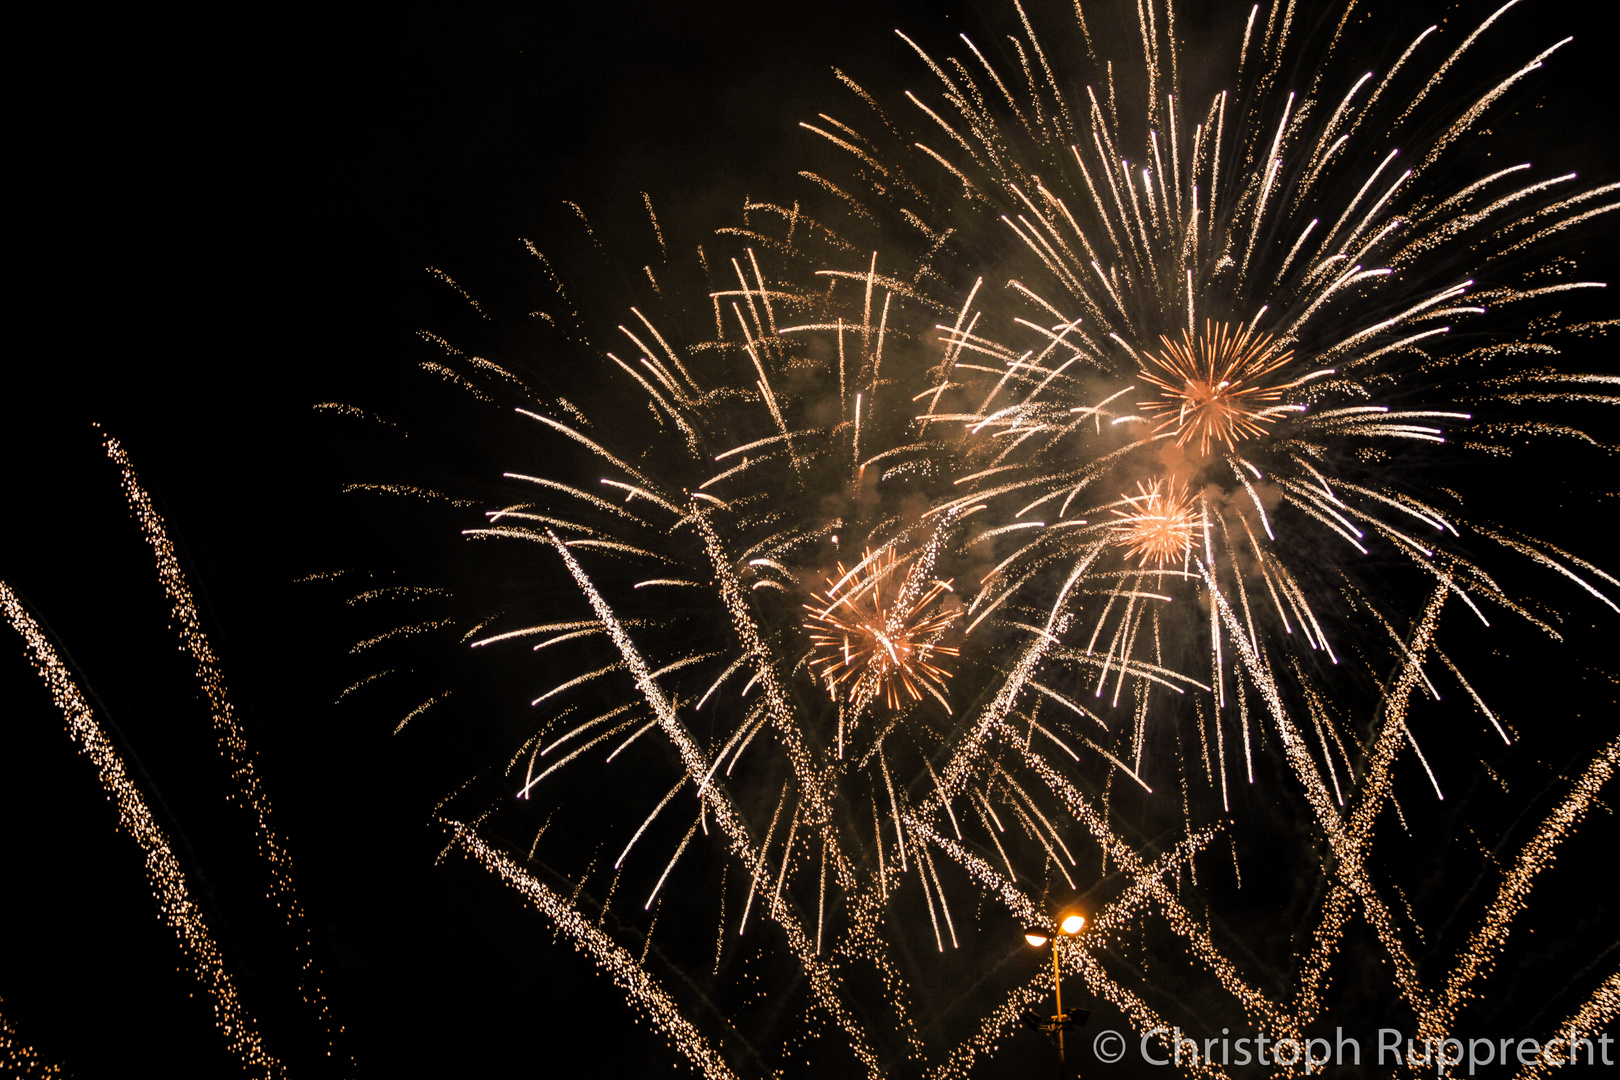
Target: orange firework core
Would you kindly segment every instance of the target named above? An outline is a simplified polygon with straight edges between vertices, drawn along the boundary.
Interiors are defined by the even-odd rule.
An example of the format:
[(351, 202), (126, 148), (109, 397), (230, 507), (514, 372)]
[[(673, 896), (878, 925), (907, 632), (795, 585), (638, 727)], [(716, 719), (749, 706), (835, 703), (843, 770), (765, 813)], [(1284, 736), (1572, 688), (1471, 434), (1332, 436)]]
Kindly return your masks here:
[(1114, 542), (1126, 548), (1126, 558), (1137, 559), (1143, 567), (1163, 568), (1184, 562), (1192, 546), (1194, 537), (1204, 523), (1191, 492), (1180, 491), (1173, 483), (1155, 481), (1150, 484), (1138, 484), (1139, 494), (1125, 497), (1122, 505), (1111, 509), (1118, 519), (1108, 525)]
[(1281, 348), (1271, 337), (1207, 321), (1202, 335), (1183, 330), (1180, 341), (1161, 334), (1162, 351), (1146, 353), (1141, 376), (1160, 391), (1158, 398), (1138, 403), (1147, 416), (1160, 420), (1155, 431), (1173, 430), (1178, 446), (1196, 441), (1200, 455), (1208, 455), (1213, 444), (1229, 449), (1242, 440), (1258, 436), (1287, 408), (1281, 407), (1284, 393), (1298, 382), (1281, 382), (1269, 377), (1293, 360), (1292, 350)]
[(947, 671), (936, 664), (937, 657), (958, 655), (959, 649), (938, 645), (935, 640), (957, 618), (958, 611), (945, 609), (939, 602), (952, 583), (934, 580), (923, 587), (912, 583), (901, 573), (901, 558), (890, 549), (871, 559), (869, 552), (853, 573), (839, 563), (837, 578), (828, 578), (828, 588), (805, 607), (809, 614), (804, 622), (813, 646), (810, 667), (835, 699), (841, 688), (858, 696), (882, 696), (891, 709), (900, 707), (903, 697), (917, 702), (925, 689), (943, 703)]

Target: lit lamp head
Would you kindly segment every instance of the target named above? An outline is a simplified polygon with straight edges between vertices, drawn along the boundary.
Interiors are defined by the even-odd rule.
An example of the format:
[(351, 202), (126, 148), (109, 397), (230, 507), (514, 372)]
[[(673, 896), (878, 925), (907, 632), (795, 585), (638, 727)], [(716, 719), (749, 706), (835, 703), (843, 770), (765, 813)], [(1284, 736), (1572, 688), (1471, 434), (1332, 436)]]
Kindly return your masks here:
[(1084, 917), (1078, 914), (1069, 914), (1061, 920), (1060, 927), (1063, 933), (1071, 936), (1079, 933), (1084, 926), (1086, 921)]
[(1035, 929), (1031, 929), (1026, 931), (1024, 935), (1026, 942), (1033, 947), (1040, 948), (1048, 944), (1050, 940), (1050, 936), (1043, 930)]

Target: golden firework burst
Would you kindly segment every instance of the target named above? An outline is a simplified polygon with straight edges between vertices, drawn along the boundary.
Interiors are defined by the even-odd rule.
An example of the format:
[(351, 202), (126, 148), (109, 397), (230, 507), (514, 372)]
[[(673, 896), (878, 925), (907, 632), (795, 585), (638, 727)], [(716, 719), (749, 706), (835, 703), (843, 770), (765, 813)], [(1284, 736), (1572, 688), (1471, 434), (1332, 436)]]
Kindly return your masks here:
[(1199, 454), (1208, 456), (1212, 443), (1231, 448), (1242, 440), (1259, 436), (1281, 415), (1296, 408), (1282, 404), (1285, 392), (1298, 384), (1267, 378), (1292, 361), (1294, 354), (1267, 335), (1207, 320), (1202, 335), (1184, 329), (1180, 341), (1161, 334), (1162, 351), (1146, 353), (1141, 376), (1160, 391), (1158, 398), (1137, 403), (1149, 418), (1160, 418), (1155, 431), (1173, 430), (1178, 446), (1197, 440)]
[(891, 709), (900, 707), (904, 696), (917, 702), (925, 689), (949, 709), (944, 695), (945, 681), (951, 674), (935, 662), (938, 657), (958, 655), (959, 649), (938, 644), (937, 639), (960, 614), (940, 602), (944, 594), (952, 591), (951, 581), (931, 580), (925, 586), (908, 581), (900, 556), (891, 549), (873, 557), (866, 551), (854, 572), (839, 564), (824, 593), (814, 595), (805, 623), (812, 645), (811, 669), (835, 699), (843, 687), (857, 696), (881, 696)]
[(1163, 568), (1184, 562), (1191, 549), (1195, 535), (1203, 527), (1203, 518), (1192, 493), (1181, 489), (1175, 481), (1156, 481), (1138, 485), (1138, 495), (1124, 497), (1122, 504), (1111, 508), (1117, 520), (1108, 524), (1113, 541), (1126, 549), (1126, 558), (1138, 560), (1143, 567)]

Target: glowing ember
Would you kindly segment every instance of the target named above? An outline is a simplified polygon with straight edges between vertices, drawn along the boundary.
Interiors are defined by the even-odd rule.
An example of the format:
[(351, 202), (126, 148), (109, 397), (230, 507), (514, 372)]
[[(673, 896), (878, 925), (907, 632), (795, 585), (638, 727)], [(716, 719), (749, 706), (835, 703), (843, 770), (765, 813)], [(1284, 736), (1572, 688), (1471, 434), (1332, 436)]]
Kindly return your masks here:
[(1178, 446), (1196, 440), (1200, 454), (1207, 455), (1213, 442), (1230, 449), (1243, 439), (1261, 436), (1277, 417), (1296, 408), (1281, 404), (1284, 393), (1298, 383), (1277, 383), (1266, 378), (1293, 360), (1292, 350), (1282, 348), (1271, 337), (1207, 321), (1202, 335), (1183, 330), (1180, 342), (1162, 334), (1163, 352), (1146, 354), (1148, 363), (1140, 375), (1161, 391), (1159, 399), (1138, 403), (1147, 415), (1162, 417), (1156, 430), (1173, 430)]
[(903, 693), (912, 701), (920, 700), (925, 689), (948, 707), (943, 692), (949, 673), (934, 662), (936, 657), (958, 655), (958, 649), (937, 644), (937, 639), (960, 613), (938, 604), (942, 595), (952, 589), (949, 581), (933, 580), (921, 592), (900, 573), (901, 559), (891, 548), (873, 559), (868, 552), (854, 574), (839, 563), (837, 578), (828, 578), (828, 590), (805, 607), (810, 614), (804, 622), (812, 640), (813, 656), (810, 665), (836, 699), (840, 686), (848, 686), (856, 698), (882, 696), (891, 709), (900, 707)]

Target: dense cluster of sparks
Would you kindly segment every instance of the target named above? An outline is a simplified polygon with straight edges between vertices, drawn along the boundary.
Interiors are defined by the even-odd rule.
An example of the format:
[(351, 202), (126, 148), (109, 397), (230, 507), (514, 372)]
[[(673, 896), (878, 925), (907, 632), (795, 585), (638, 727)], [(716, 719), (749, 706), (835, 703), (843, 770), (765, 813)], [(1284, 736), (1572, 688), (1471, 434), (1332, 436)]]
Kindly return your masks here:
[(1116, 519), (1110, 524), (1114, 543), (1124, 548), (1126, 558), (1136, 560), (1143, 567), (1163, 568), (1174, 566), (1185, 567), (1189, 561), (1195, 538), (1202, 530), (1202, 519), (1193, 495), (1178, 488), (1172, 479), (1139, 483), (1138, 494), (1125, 497), (1122, 505), (1109, 508)]
[(937, 603), (952, 588), (949, 581), (931, 580), (920, 590), (904, 574), (899, 555), (892, 549), (877, 553), (867, 552), (853, 571), (838, 563), (837, 576), (827, 578), (828, 588), (805, 607), (809, 613), (805, 623), (812, 647), (810, 666), (836, 700), (840, 687), (846, 687), (853, 698), (881, 696), (891, 710), (900, 707), (904, 700), (921, 701), (924, 689), (950, 711), (944, 693), (949, 673), (935, 659), (958, 655), (959, 649), (940, 644), (938, 639), (957, 618), (958, 612)]
[[(366, 640), (408, 646), (451, 634), (477, 648), (526, 643), (549, 664), (493, 812), (454, 817), (453, 842), (528, 898), (660, 1020), (682, 1053), (709, 1076), (783, 1065), (735, 1032), (786, 1007), (748, 979), (722, 979), (768, 949), (800, 1006), (872, 1080), (902, 1067), (961, 1078), (994, 1050), (1051, 982), (1035, 969), (977, 992), (1001, 998), (966, 1021), (936, 990), (952, 977), (906, 978), (920, 944), (1000, 972), (994, 925), (1042, 924), (1051, 896), (1113, 875), (1063, 964), (1143, 1033), (1172, 1026), (1150, 979), (1111, 960), (1149, 926), (1169, 937), (1246, 1025), (1296, 1040), (1320, 1020), (1354, 920), (1363, 921), (1421, 1038), (1445, 1038), (1499, 955), (1524, 893), (1610, 774), (1595, 764), (1533, 840), (1439, 990), (1414, 958), (1423, 929), (1373, 872), (1374, 837), (1406, 776), (1442, 792), (1424, 744), (1442, 715), (1453, 742), (1460, 708), (1499, 746), (1511, 737), (1440, 637), (1442, 614), (1547, 622), (1484, 564), (1504, 551), (1559, 575), (1611, 609), (1619, 578), (1542, 540), (1464, 518), (1459, 495), (1426, 472), (1544, 436), (1596, 441), (1571, 424), (1521, 414), (1520, 406), (1614, 401), (1611, 378), (1546, 367), (1566, 343), (1608, 326), (1574, 314), (1583, 282), (1540, 253), (1560, 231), (1620, 204), (1593, 202), (1615, 186), (1559, 195), (1565, 176), (1505, 190), (1524, 166), (1453, 181), (1435, 162), (1551, 50), (1468, 104), (1450, 129), (1406, 123), (1483, 30), (1436, 57), (1429, 27), (1381, 73), (1329, 63), (1353, 19), (1345, 4), (1324, 43), (1298, 41), (1292, 0), (1247, 14), (1229, 84), (1196, 106), (1184, 88), (1173, 4), (1137, 6), (1145, 96), (1131, 121), (1078, 5), (1071, 35), (1096, 64), (1076, 79), (1018, 6), (1022, 78), (969, 50), (943, 62), (916, 45), (938, 92), (906, 97), (907, 122), (846, 76), (857, 114), (804, 123), (839, 155), (801, 203), (747, 203), (731, 258), (700, 250), (703, 294), (685, 309), (659, 221), (658, 315), (638, 307), (601, 343), (541, 258), (560, 301), (544, 318), (609, 360), (653, 419), (625, 426), (624, 409), (529, 397), (515, 410), (544, 442), (544, 467), (508, 472), (512, 492), (466, 535), (531, 545), (538, 573), (578, 598), (437, 623), (420, 615)], [(1269, 752), (1331, 858), (1301, 858), (1325, 876), (1295, 970), (1274, 980), (1247, 973), (1211, 935), (1209, 910), (1182, 893), (1202, 873), (1242, 873), (1232, 837), (1235, 785), (1252, 782)], [(601, 770), (631, 758), (667, 777), (600, 857), (569, 845), (606, 832), (593, 808)], [(446, 354), (423, 365), (493, 402), (521, 378), (430, 336)], [(694, 1000), (725, 1015), (713, 1038), (695, 1033), (672, 1001), (695, 964), (714, 976)], [(671, 954), (698, 935), (716, 943), (662, 984), (652, 976), (654, 928)], [(496, 848), (498, 828), (557, 880), (545, 884)], [(1413, 168), (1362, 151), (1410, 136)], [(712, 905), (659, 908), (677, 878)], [(629, 944), (601, 936), (635, 894)], [(838, 564), (819, 596), (800, 584)], [(435, 684), (408, 720), (449, 692)], [(1150, 820), (1175, 841), (1146, 845)]]
[(1234, 449), (1243, 439), (1264, 436), (1267, 426), (1286, 413), (1305, 411), (1298, 403), (1284, 403), (1287, 392), (1299, 385), (1272, 378), (1293, 360), (1292, 350), (1282, 347), (1270, 337), (1207, 320), (1202, 335), (1183, 330), (1179, 341), (1161, 334), (1162, 350), (1147, 352), (1142, 378), (1160, 390), (1160, 397), (1138, 404), (1149, 417), (1159, 420), (1154, 431), (1169, 433), (1179, 447), (1195, 441), (1200, 455), (1207, 457), (1213, 444), (1224, 451)]

